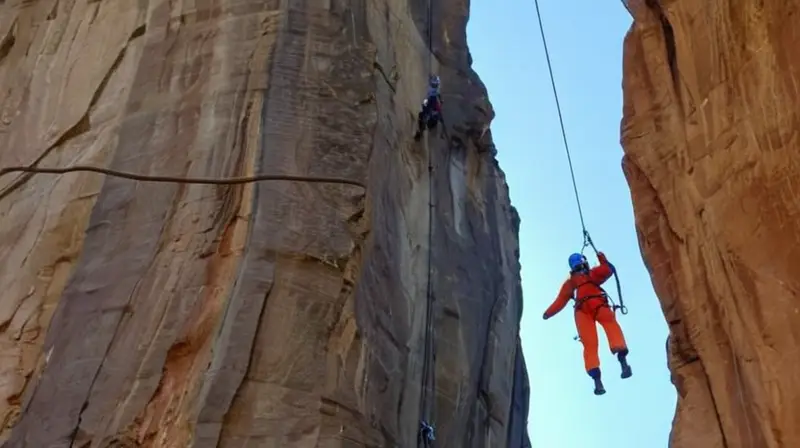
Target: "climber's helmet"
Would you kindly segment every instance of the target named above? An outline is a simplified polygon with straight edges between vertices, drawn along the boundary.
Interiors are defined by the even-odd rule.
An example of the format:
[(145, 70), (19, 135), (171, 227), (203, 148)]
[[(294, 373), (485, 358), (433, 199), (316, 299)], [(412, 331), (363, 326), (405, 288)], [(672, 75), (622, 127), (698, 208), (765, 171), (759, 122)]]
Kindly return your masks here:
[(434, 88), (438, 88), (440, 85), (440, 78), (436, 75), (432, 75), (430, 76), (429, 85)]
[(577, 253), (573, 253), (575, 254), (570, 255), (568, 261), (570, 268), (572, 272), (586, 271), (589, 269), (588, 262), (586, 258), (583, 254)]

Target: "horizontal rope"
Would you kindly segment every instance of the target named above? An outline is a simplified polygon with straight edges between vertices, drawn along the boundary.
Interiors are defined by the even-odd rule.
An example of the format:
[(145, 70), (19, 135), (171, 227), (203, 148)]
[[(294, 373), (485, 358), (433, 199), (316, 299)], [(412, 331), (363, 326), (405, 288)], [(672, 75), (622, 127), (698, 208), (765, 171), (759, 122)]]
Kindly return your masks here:
[[(74, 172), (92, 172), (109, 176), (147, 182), (218, 185), (231, 185), (251, 183), (265, 181), (290, 181), (299, 182), (340, 184), (356, 186), (366, 189), (366, 185), (358, 181), (344, 178), (309, 176), (283, 175), (260, 175), (224, 178), (177, 177), (173, 176), (146, 175), (114, 170), (88, 165), (75, 165), (70, 167), (60, 168), (48, 168), (25, 166), (14, 166), (0, 169), (0, 177), (16, 172), (36, 174), (64, 174)], [(0, 200), (22, 184), (17, 184), (0, 193)]]

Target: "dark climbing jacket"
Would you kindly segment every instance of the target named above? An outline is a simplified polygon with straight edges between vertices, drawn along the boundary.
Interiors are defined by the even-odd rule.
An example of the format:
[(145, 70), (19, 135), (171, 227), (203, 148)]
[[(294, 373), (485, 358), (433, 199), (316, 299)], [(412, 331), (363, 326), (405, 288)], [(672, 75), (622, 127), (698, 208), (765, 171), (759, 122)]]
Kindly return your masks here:
[(430, 116), (434, 113), (439, 114), (441, 113), (441, 95), (438, 87), (429, 86), (426, 98), (422, 104), (422, 114), (426, 116)]

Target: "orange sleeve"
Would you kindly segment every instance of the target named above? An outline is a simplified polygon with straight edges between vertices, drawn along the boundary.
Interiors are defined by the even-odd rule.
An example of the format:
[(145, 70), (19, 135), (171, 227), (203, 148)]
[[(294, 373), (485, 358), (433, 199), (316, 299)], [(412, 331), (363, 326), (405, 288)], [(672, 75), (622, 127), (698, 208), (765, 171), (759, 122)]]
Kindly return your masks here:
[(613, 272), (611, 266), (603, 252), (598, 252), (598, 259), (600, 263), (599, 265), (591, 269), (590, 276), (593, 282), (599, 285), (603, 283), (608, 280), (611, 276)]
[(552, 317), (564, 308), (572, 297), (574, 291), (574, 287), (571, 280), (567, 279), (562, 285), (557, 297), (553, 303), (548, 307), (543, 316), (545, 320)]

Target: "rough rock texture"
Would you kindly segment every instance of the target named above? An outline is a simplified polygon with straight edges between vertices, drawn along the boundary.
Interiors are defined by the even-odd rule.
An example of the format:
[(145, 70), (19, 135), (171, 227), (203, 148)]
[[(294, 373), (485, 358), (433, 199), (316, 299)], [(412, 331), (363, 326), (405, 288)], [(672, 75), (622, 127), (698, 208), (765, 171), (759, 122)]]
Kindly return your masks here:
[(622, 141), (625, 151), (624, 168), (631, 187), (641, 247), (671, 330), (667, 345), (670, 370), (680, 396), (671, 438), (671, 447), (771, 448), (800, 446), (800, 300), (800, 234), (798, 193), (800, 174), (798, 87), (800, 71), (800, 0), (636, 0), (629, 5), (636, 19), (625, 41)]
[(466, 42), (467, 0), (435, 1), (435, 18), (441, 25), (433, 39), (444, 87), (447, 135), (413, 144), (414, 114), (424, 92), (429, 60), (426, 48), (426, 2), (419, 0), (215, 0), (193, 3), (146, 0), (4, 0), (0, 4), (0, 166), (32, 164), (56, 168), (81, 163), (146, 174), (223, 177), (260, 173), (346, 177), (364, 182), (368, 187), (278, 182), (231, 186), (144, 183), (93, 174), (10, 176), (0, 179), (0, 338), (3, 439), (8, 447), (216, 447), (415, 447), (419, 418), (428, 418), (437, 428), (437, 447), (527, 447), (528, 383), (517, 334), (521, 309), (517, 230), (519, 225), (487, 129), (493, 114), (483, 85), (471, 68)]

